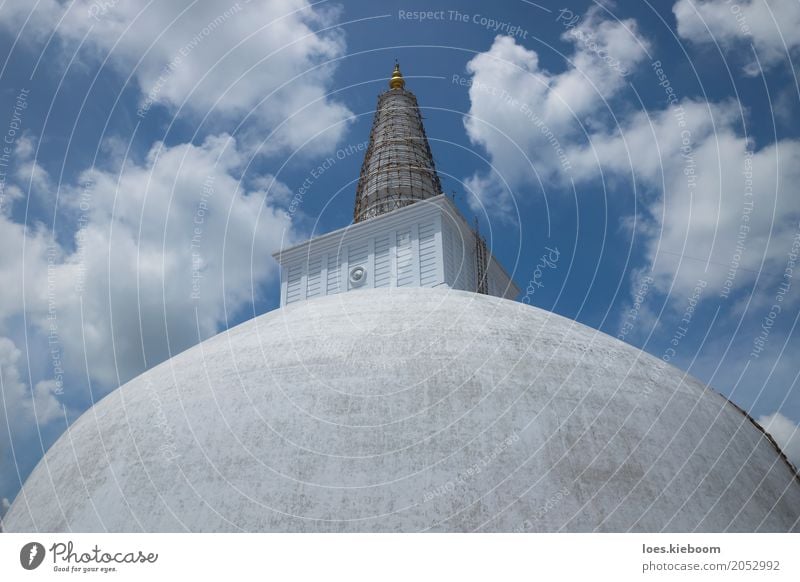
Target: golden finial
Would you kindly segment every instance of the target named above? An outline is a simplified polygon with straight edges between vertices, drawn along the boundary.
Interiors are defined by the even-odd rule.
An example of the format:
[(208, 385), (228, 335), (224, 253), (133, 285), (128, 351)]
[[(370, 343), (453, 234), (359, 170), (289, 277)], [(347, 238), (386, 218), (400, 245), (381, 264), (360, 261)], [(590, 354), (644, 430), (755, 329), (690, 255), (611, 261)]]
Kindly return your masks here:
[(393, 73), (389, 83), (391, 89), (403, 89), (405, 84), (402, 74), (400, 70), (399, 63), (396, 61)]

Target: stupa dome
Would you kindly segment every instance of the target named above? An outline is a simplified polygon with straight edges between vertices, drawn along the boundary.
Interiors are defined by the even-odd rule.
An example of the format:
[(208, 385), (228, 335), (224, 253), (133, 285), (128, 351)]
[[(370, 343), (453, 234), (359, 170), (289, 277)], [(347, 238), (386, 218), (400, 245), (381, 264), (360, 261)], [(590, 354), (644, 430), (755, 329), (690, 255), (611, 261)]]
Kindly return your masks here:
[(246, 322), (177, 355), (112, 392), (79, 418), (61, 437), (33, 471), (3, 522), (8, 531), (629, 531), (797, 531), (800, 514), (800, 482), (794, 470), (767, 435), (722, 396), (677, 369), (617, 339), (544, 310), (492, 296), (440, 288), (392, 288), (355, 291), (292, 304)]

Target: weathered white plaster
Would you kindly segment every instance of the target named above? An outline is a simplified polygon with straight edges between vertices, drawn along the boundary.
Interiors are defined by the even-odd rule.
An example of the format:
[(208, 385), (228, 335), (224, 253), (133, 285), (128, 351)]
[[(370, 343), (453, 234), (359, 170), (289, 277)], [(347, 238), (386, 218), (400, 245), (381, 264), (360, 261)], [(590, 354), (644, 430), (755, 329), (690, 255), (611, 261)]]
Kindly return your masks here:
[(187, 350), (114, 391), (77, 420), (37, 466), (5, 517), (8, 531), (216, 531), (239, 530), (268, 531), (557, 531), (629, 531), (798, 531), (800, 484), (792, 469), (761, 430), (721, 396), (660, 360), (606, 335), (551, 313), (507, 300), (449, 289), (389, 288), (323, 297), (270, 312)]

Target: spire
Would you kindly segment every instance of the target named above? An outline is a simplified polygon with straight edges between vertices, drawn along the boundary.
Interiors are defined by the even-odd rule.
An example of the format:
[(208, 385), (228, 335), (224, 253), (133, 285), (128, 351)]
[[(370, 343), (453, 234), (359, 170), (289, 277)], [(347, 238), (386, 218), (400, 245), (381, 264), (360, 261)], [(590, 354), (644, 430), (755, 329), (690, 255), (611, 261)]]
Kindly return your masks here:
[(413, 93), (405, 89), (405, 83), (398, 62), (395, 67), (389, 83), (390, 88), (379, 96), (370, 136), (370, 141), (362, 166), (356, 193), (354, 221), (359, 222), (440, 194), (441, 186), (435, 167), (416, 98)]
[(390, 80), (389, 85), (391, 89), (404, 89), (405, 83), (402, 74), (400, 70), (399, 64), (396, 60), (392, 76)]

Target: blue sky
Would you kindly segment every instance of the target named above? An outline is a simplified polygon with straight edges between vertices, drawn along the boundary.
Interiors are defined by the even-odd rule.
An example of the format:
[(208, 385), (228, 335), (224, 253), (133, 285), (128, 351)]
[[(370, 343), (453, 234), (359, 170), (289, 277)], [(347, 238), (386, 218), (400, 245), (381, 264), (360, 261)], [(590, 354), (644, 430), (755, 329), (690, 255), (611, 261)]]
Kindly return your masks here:
[[(204, 338), (278, 306), (277, 266), (269, 255), (282, 244), (347, 225), (351, 221), (354, 190), (377, 98), (398, 58), (410, 89), (417, 95), (442, 183), (468, 217), (477, 216), (492, 248), (533, 303), (630, 342), (701, 378), (764, 423), (795, 461), (800, 456), (797, 348), (798, 286), (793, 259), (800, 245), (800, 131), (795, 63), (800, 37), (800, 4), (790, 1), (617, 3), (443, 2), (179, 2), (141, 7), (131, 2), (6, 1), (0, 9), (0, 127), (6, 147), (0, 194), (0, 367), (3, 395), (0, 446), (0, 498), (11, 499), (48, 446), (89, 406), (126, 380)], [(535, 274), (546, 248), (559, 249), (559, 263)], [(289, 206), (302, 187), (304, 193), (295, 212)], [(200, 285), (199, 298), (191, 299), (192, 283)]]

